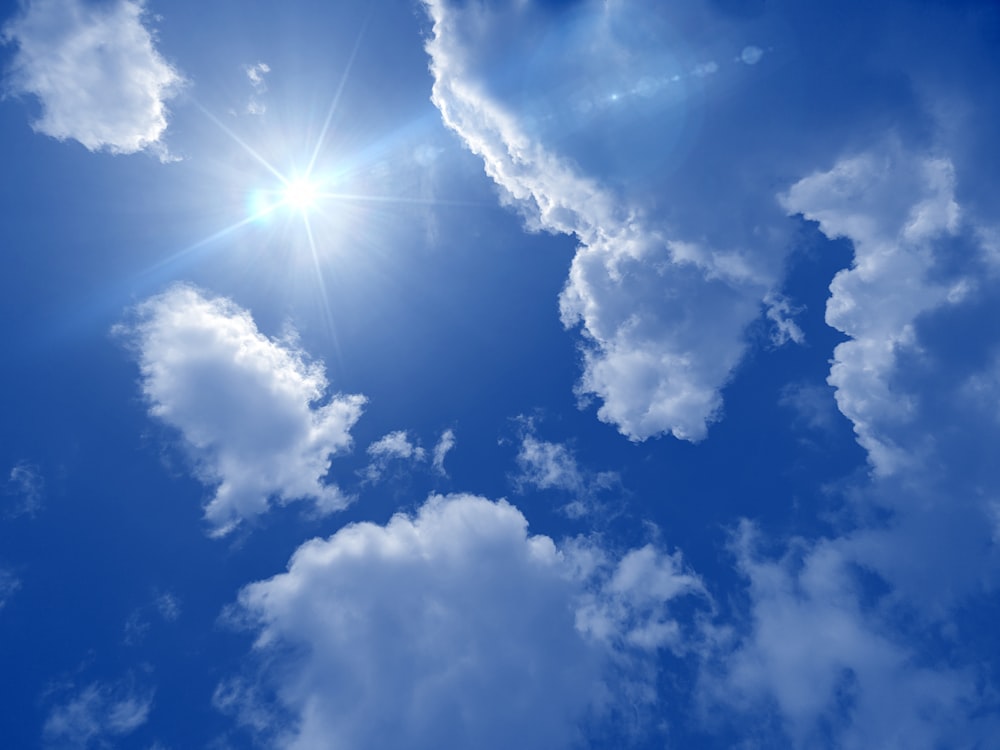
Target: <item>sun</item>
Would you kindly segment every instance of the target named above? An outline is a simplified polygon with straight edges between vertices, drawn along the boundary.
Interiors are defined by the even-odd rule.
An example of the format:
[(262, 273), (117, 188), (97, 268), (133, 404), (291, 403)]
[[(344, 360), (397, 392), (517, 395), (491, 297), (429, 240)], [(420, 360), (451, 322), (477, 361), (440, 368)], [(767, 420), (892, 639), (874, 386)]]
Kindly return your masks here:
[(308, 178), (297, 178), (288, 181), (282, 192), (282, 201), (285, 205), (303, 212), (308, 211), (314, 207), (319, 197), (319, 185)]

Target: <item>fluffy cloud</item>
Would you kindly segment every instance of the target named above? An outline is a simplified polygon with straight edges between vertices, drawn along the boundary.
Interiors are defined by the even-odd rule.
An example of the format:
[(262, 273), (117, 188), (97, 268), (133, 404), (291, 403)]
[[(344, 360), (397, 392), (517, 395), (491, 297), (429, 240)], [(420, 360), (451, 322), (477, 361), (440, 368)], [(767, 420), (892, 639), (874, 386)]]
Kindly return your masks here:
[(830, 238), (847, 237), (854, 243), (855, 258), (852, 267), (839, 272), (832, 282), (826, 322), (852, 338), (836, 347), (829, 382), (835, 388), (839, 409), (854, 423), (860, 444), (868, 451), (874, 470), (885, 475), (896, 471), (910, 456), (885, 433), (891, 428), (911, 422), (915, 402), (893, 389), (890, 381), (900, 350), (915, 346), (915, 324), (918, 317), (950, 301), (960, 301), (966, 282), (960, 278), (947, 283), (932, 278), (942, 238), (958, 232), (959, 208), (954, 198), (955, 180), (952, 166), (946, 159), (914, 157), (895, 146), (840, 161), (829, 171), (816, 173), (797, 182), (781, 200), (787, 209), (818, 222), (821, 230)]
[[(701, 591), (699, 580), (684, 571), (679, 558), (645, 547), (617, 561), (592, 544), (579, 541), (559, 547), (549, 537), (528, 535), (526, 519), (511, 505), (468, 495), (432, 496), (415, 516), (397, 515), (385, 526), (363, 523), (346, 527), (328, 539), (307, 541), (294, 555), (286, 573), (245, 587), (239, 597), (239, 610), (259, 634), (255, 650), (283, 708), (293, 716), (277, 743), (288, 748), (411, 747), (553, 748), (572, 745), (587, 718), (613, 710), (624, 696), (616, 688), (613, 657), (624, 652), (671, 646), (680, 627), (668, 614), (672, 600)], [(253, 689), (234, 690), (227, 684), (221, 704), (260, 729), (272, 723)]]
[(48, 746), (61, 747), (85, 748), (94, 746), (103, 747), (113, 739), (127, 736), (146, 723), (153, 704), (153, 692), (139, 689), (127, 681), (111, 684), (96, 682), (70, 694), (65, 700), (51, 709), (43, 727), (43, 736)]
[(8, 84), (16, 92), (37, 96), (43, 112), (33, 125), (37, 131), (61, 140), (74, 139), (92, 151), (106, 150), (117, 155), (152, 149), (168, 159), (161, 138), (167, 126), (166, 102), (182, 83), (181, 75), (156, 52), (153, 36), (144, 24), (145, 13), (142, 1), (122, 0), (98, 4), (69, 0), (30, 0), (21, 14), (4, 27), (3, 40), (17, 44)]
[[(537, 31), (518, 39), (518, 32), (555, 23), (544, 11), (524, 3), (505, 10), (476, 4), (458, 7), (444, 0), (425, 0), (435, 28), (427, 45), (434, 77), (433, 99), (444, 119), (484, 161), (486, 171), (501, 188), (504, 200), (518, 208), (530, 228), (575, 235), (581, 242), (560, 301), (562, 320), (567, 327), (581, 326), (585, 339), (585, 368), (579, 387), (580, 396), (596, 395), (603, 401), (597, 414), (632, 439), (640, 440), (667, 432), (688, 440), (704, 439), (708, 424), (718, 417), (722, 403), (719, 391), (745, 352), (744, 328), (760, 314), (764, 301), (777, 282), (780, 260), (735, 249), (718, 249), (698, 238), (683, 242), (643, 216), (640, 206), (580, 169), (576, 163), (585, 150), (564, 157), (547, 145), (536, 116), (519, 117), (515, 107), (496, 94), (485, 71), (500, 68), (498, 38), (524, 46), (524, 59), (532, 58)], [(583, 44), (591, 49), (591, 58), (605, 62), (619, 57), (622, 41), (607, 36), (608, 27), (598, 13), (574, 28), (583, 39), (567, 36), (566, 56)], [(789, 338), (796, 331), (781, 318)], [(561, 121), (555, 112), (547, 119)]]
[(150, 406), (150, 413), (178, 431), (195, 461), (200, 479), (214, 488), (214, 496), (205, 508), (205, 517), (216, 535), (225, 534), (239, 522), (265, 512), (272, 497), (283, 503), (300, 498), (312, 499), (320, 513), (344, 508), (350, 501), (336, 486), (325, 482), (332, 455), (351, 447), (350, 430), (360, 416), (365, 399), (358, 395), (337, 395), (324, 399), (329, 386), (321, 362), (311, 362), (293, 340), (274, 341), (260, 333), (248, 312), (226, 299), (208, 297), (190, 286), (178, 285), (136, 307), (135, 320), (119, 330), (134, 344), (142, 376), (142, 390)]

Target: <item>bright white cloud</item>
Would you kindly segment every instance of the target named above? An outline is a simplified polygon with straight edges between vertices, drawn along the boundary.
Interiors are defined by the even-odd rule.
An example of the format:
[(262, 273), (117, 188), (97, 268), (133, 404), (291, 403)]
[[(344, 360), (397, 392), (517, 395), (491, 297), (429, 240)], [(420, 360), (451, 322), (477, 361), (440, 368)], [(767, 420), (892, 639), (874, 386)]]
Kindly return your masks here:
[[(701, 590), (699, 582), (683, 570), (679, 559), (645, 547), (616, 562), (592, 543), (576, 542), (560, 548), (549, 537), (528, 535), (526, 519), (511, 505), (468, 495), (432, 496), (415, 516), (397, 515), (385, 526), (363, 523), (346, 527), (328, 539), (307, 541), (293, 556), (287, 573), (245, 587), (239, 597), (240, 610), (259, 633), (255, 651), (267, 669), (270, 654), (281, 654), (282, 669), (267, 673), (282, 706), (294, 716), (279, 744), (291, 748), (405, 747), (553, 748), (573, 745), (587, 716), (615, 710), (627, 690), (615, 681), (615, 655), (674, 645), (679, 626), (669, 616), (670, 601)], [(255, 690), (227, 683), (221, 705), (251, 723), (268, 714)]]
[(951, 163), (945, 159), (913, 156), (892, 145), (880, 153), (874, 152), (841, 160), (829, 171), (816, 173), (796, 183), (781, 200), (788, 211), (819, 222), (820, 229), (830, 238), (847, 237), (854, 243), (855, 259), (851, 268), (839, 272), (831, 283), (826, 322), (852, 338), (836, 347), (829, 382), (835, 389), (839, 408), (854, 424), (859, 443), (867, 450), (875, 471), (887, 475), (920, 456), (899, 446), (889, 434), (910, 422), (917, 404), (891, 386), (899, 352), (916, 346), (914, 325), (919, 316), (949, 302), (963, 282), (941, 283), (930, 276), (937, 259), (935, 248), (941, 238), (959, 231), (959, 208), (954, 197), (955, 179)]
[(91, 151), (107, 150), (118, 155), (153, 149), (164, 159), (169, 158), (161, 138), (167, 126), (167, 103), (182, 83), (181, 75), (158, 54), (150, 31), (146, 28), (144, 4), (133, 0), (116, 0), (106, 3), (86, 3), (79, 0), (29, 0), (22, 13), (4, 27), (3, 40), (17, 44), (8, 83), (14, 91), (38, 97), (42, 112), (33, 125), (37, 131), (61, 140), (75, 139)]
[(360, 417), (365, 400), (361, 395), (335, 395), (327, 398), (328, 384), (322, 363), (312, 362), (293, 340), (272, 340), (259, 332), (249, 313), (225, 298), (210, 298), (190, 286), (179, 285), (137, 306), (134, 322), (120, 328), (135, 346), (142, 376), (142, 389), (153, 415), (178, 431), (196, 463), (199, 479), (214, 488), (214, 496), (205, 508), (205, 516), (215, 535), (225, 534), (241, 521), (265, 512), (272, 497), (283, 503), (297, 499), (312, 499), (320, 513), (344, 508), (350, 500), (336, 486), (325, 482), (332, 455), (351, 447), (350, 430)]
[(103, 747), (116, 738), (127, 736), (146, 723), (153, 704), (153, 691), (139, 689), (126, 680), (115, 684), (95, 682), (71, 694), (51, 710), (43, 726), (43, 736), (47, 743), (61, 747), (85, 748), (94, 746)]
[[(744, 330), (761, 312), (762, 301), (777, 281), (781, 252), (752, 253), (739, 249), (716, 249), (702, 240), (703, 229), (697, 230), (698, 241), (681, 241), (644, 217), (639, 206), (574, 165), (586, 152), (558, 155), (538, 132), (539, 117), (522, 118), (492, 90), (489, 73), (519, 57), (516, 45), (537, 43), (537, 29), (555, 21), (530, 4), (520, 3), (505, 9), (477, 4), (459, 5), (440, 0), (424, 0), (435, 27), (427, 46), (434, 78), (433, 99), (445, 121), (484, 162), (486, 170), (502, 190), (504, 200), (520, 210), (530, 228), (575, 235), (581, 242), (560, 300), (562, 319), (567, 327), (581, 326), (585, 340), (585, 367), (578, 391), (585, 398), (595, 394), (602, 402), (597, 415), (635, 441), (666, 433), (691, 441), (705, 438), (708, 424), (718, 418), (722, 404), (719, 392), (744, 354)], [(567, 37), (567, 57), (586, 47), (592, 60), (620, 60), (624, 43), (614, 39), (602, 10), (573, 28), (581, 38)], [(697, 68), (702, 78), (719, 69), (713, 62)], [(559, 99), (544, 91), (536, 92), (537, 100)], [(640, 65), (653, 65), (658, 47)], [(535, 54), (526, 46), (522, 57), (529, 60)], [(607, 14), (629, 11), (608, 7)], [(640, 75), (630, 69), (620, 75)]]

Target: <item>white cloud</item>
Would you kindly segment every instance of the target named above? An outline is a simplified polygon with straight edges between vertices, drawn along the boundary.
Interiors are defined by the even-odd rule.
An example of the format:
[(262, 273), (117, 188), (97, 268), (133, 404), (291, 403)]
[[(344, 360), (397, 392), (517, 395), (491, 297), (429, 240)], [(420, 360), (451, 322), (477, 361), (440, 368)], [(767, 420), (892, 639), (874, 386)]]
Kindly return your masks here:
[(757, 549), (757, 531), (745, 522), (735, 537), (740, 569), (750, 582), (752, 623), (750, 631), (733, 653), (726, 653), (721, 673), (707, 678), (703, 686), (710, 697), (746, 712), (745, 718), (766, 717), (771, 701), (795, 747), (829, 746), (838, 748), (976, 746), (972, 705), (977, 697), (975, 672), (932, 662), (895, 635), (892, 625), (881, 621), (880, 610), (863, 606), (863, 585), (855, 576), (851, 561), (837, 542), (794, 543), (783, 560), (763, 560)]
[[(487, 71), (498, 64), (497, 55), (515, 59), (519, 51), (498, 41), (528, 45), (536, 38), (533, 24), (553, 23), (529, 4), (520, 3), (505, 10), (476, 4), (459, 7), (441, 0), (424, 0), (435, 27), (427, 46), (434, 76), (433, 99), (445, 121), (484, 162), (487, 172), (501, 188), (504, 200), (520, 210), (530, 228), (575, 235), (581, 243), (560, 301), (562, 320), (567, 327), (581, 326), (585, 340), (585, 366), (578, 393), (600, 397), (599, 417), (635, 441), (669, 432), (681, 439), (701, 440), (722, 409), (719, 392), (744, 354), (746, 326), (761, 314), (762, 300), (776, 283), (781, 253), (756, 254), (740, 250), (716, 250), (700, 239), (683, 242), (642, 216), (641, 208), (575, 166), (573, 156), (561, 157), (535, 131), (539, 118), (521, 118), (493, 92)], [(579, 24), (584, 39), (569, 38), (573, 53), (586, 44), (593, 59), (604, 62), (622, 57), (621, 45), (607, 34), (610, 26), (596, 13), (592, 25)], [(712, 62), (698, 68), (702, 77), (719, 70)], [(526, 47), (523, 57), (533, 57)]]
[(802, 312), (802, 308), (793, 306), (791, 302), (782, 295), (772, 292), (766, 295), (763, 301), (766, 308), (765, 315), (774, 327), (771, 334), (771, 341), (774, 346), (782, 346), (790, 342), (801, 345), (805, 343), (805, 334), (794, 320), (793, 316)]
[(418, 461), (423, 460), (425, 453), (422, 447), (410, 441), (408, 433), (404, 431), (395, 431), (384, 436), (370, 445), (367, 450), (368, 455), (375, 457), (410, 459)]
[(959, 208), (954, 197), (955, 179), (951, 163), (947, 159), (915, 156), (904, 152), (899, 146), (890, 146), (881, 153), (872, 152), (839, 161), (830, 171), (816, 173), (799, 181), (781, 199), (787, 210), (818, 222), (821, 230), (830, 238), (847, 237), (854, 243), (855, 259), (851, 268), (840, 271), (831, 283), (826, 322), (852, 338), (836, 347), (828, 383), (835, 387), (839, 408), (854, 424), (858, 440), (865, 449), (876, 472), (889, 475), (920, 456), (898, 445), (890, 433), (911, 421), (917, 404), (890, 384), (899, 352), (915, 348), (915, 321), (921, 315), (947, 303), (956, 286), (930, 278), (936, 259), (935, 244), (944, 236), (958, 232)]
[[(432, 496), (415, 516), (397, 515), (385, 526), (364, 523), (348, 526), (326, 540), (314, 539), (298, 548), (286, 573), (245, 587), (238, 598), (241, 611), (259, 634), (255, 648), (281, 705), (292, 714), (294, 720), (276, 730), (288, 748), (407, 747), (551, 748), (572, 745), (587, 717), (615, 709), (624, 696), (615, 680), (616, 655), (673, 645), (678, 626), (667, 613), (672, 600), (701, 589), (695, 579), (681, 569), (680, 559), (645, 547), (616, 562), (594, 544), (581, 541), (559, 547), (549, 537), (528, 535), (526, 519), (511, 505), (468, 495)], [(275, 731), (273, 714), (260, 706), (259, 690), (227, 683), (222, 703), (233, 714), (249, 711), (248, 722)]]
[(161, 138), (167, 126), (166, 101), (174, 95), (183, 79), (156, 51), (153, 36), (144, 24), (145, 12), (142, 1), (124, 0), (98, 4), (69, 0), (30, 0), (21, 14), (4, 27), (3, 40), (17, 44), (8, 84), (14, 91), (38, 97), (42, 113), (33, 126), (36, 130), (60, 140), (75, 139), (91, 151), (105, 150), (119, 155), (152, 149), (165, 159), (169, 158)]
[(450, 428), (443, 431), (433, 450), (432, 466), (437, 473), (445, 476), (447, 473), (444, 467), (444, 462), (448, 453), (453, 449), (456, 443), (456, 439), (454, 431)]
[(254, 93), (249, 100), (246, 109), (247, 113), (253, 115), (261, 115), (265, 113), (267, 108), (262, 98), (268, 89), (265, 79), (265, 77), (271, 70), (270, 66), (266, 63), (262, 62), (258, 62), (254, 64), (245, 66), (244, 70), (250, 83)]
[(529, 490), (556, 491), (570, 495), (572, 499), (563, 509), (571, 517), (580, 517), (598, 510), (602, 505), (601, 494), (620, 486), (620, 476), (614, 471), (595, 472), (581, 465), (572, 450), (566, 445), (540, 439), (536, 435), (531, 420), (525, 419), (516, 460), (518, 471), (511, 479), (517, 491), (523, 493)]
[(565, 445), (540, 440), (533, 434), (529, 433), (524, 436), (516, 459), (520, 472), (516, 479), (519, 485), (527, 484), (542, 490), (555, 489), (576, 493), (584, 491), (584, 481), (582, 472), (574, 456)]
[(400, 430), (389, 433), (371, 444), (367, 449), (367, 453), (371, 457), (371, 461), (364, 471), (364, 476), (371, 482), (378, 481), (393, 461), (409, 461), (415, 463), (423, 462), (426, 458), (426, 452), (417, 442), (411, 442), (408, 432)]
[(153, 691), (138, 689), (127, 681), (113, 684), (95, 682), (75, 692), (50, 711), (43, 727), (43, 737), (48, 745), (59, 747), (87, 748), (95, 744), (103, 748), (111, 739), (127, 736), (146, 722), (153, 705)]
[(150, 405), (150, 413), (178, 431), (196, 463), (199, 479), (214, 488), (214, 496), (205, 508), (205, 516), (215, 535), (223, 535), (241, 521), (265, 512), (272, 497), (283, 503), (297, 499), (312, 499), (320, 513), (344, 508), (350, 500), (336, 486), (325, 482), (332, 455), (351, 447), (350, 430), (361, 415), (364, 396), (338, 394), (324, 399), (329, 387), (321, 362), (311, 362), (293, 340), (274, 341), (259, 332), (249, 313), (227, 299), (207, 297), (192, 287), (179, 285), (137, 306), (134, 322), (119, 328), (135, 345), (142, 376), (142, 391)]

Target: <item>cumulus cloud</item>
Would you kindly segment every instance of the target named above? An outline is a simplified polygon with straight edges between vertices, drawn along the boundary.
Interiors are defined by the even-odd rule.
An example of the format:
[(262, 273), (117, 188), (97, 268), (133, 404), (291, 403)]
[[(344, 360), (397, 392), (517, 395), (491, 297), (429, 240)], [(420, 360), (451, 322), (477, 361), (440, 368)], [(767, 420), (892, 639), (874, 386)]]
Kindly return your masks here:
[(854, 424), (859, 443), (867, 450), (875, 471), (890, 474), (916, 456), (903, 449), (888, 434), (889, 429), (910, 422), (915, 403), (894, 389), (890, 381), (900, 351), (915, 345), (916, 318), (954, 299), (963, 282), (943, 283), (930, 275), (936, 263), (935, 245), (944, 237), (958, 232), (959, 208), (954, 196), (955, 182), (954, 170), (948, 159), (912, 156), (897, 146), (841, 160), (830, 171), (818, 172), (797, 182), (781, 200), (786, 209), (815, 221), (828, 238), (848, 237), (855, 247), (853, 267), (840, 271), (833, 280), (826, 315), (827, 323), (852, 338), (836, 347), (828, 383), (835, 388), (838, 407)]
[[(776, 283), (779, 260), (728, 247), (718, 248), (699, 237), (683, 240), (643, 216), (640, 206), (576, 165), (584, 150), (565, 156), (552, 149), (535, 127), (540, 118), (519, 118), (516, 109), (495, 93), (487, 71), (497, 67), (497, 38), (527, 45), (538, 40), (535, 34), (524, 34), (524, 42), (515, 42), (519, 30), (556, 22), (528, 3), (505, 10), (477, 5), (461, 6), (441, 0), (424, 0), (435, 26), (427, 46), (434, 76), (433, 99), (445, 120), (484, 161), (486, 171), (500, 187), (503, 199), (520, 210), (529, 228), (574, 235), (581, 241), (559, 304), (566, 327), (580, 326), (584, 335), (584, 372), (579, 385), (580, 396), (601, 398), (598, 416), (635, 441), (669, 432), (681, 439), (701, 440), (721, 410), (720, 390), (745, 352), (744, 329), (760, 314), (764, 298)], [(606, 36), (608, 27), (596, 13), (591, 25), (580, 24), (586, 39), (574, 41), (591, 49), (609, 47), (593, 59), (612, 60), (620, 58), (621, 42)], [(719, 70), (712, 62), (694, 68), (702, 78)], [(522, 57), (533, 56), (527, 47)]]
[(79, 690), (71, 690), (64, 700), (53, 707), (47, 717), (43, 727), (43, 738), (49, 746), (74, 748), (103, 747), (115, 739), (127, 736), (146, 723), (153, 705), (153, 694), (151, 690), (138, 688), (128, 680), (115, 683), (94, 682)]
[[(550, 748), (568, 746), (580, 738), (580, 727), (590, 717), (612, 711), (622, 696), (614, 687), (614, 655), (628, 651), (671, 646), (677, 627), (668, 613), (672, 601), (700, 590), (700, 583), (682, 568), (679, 558), (646, 547), (618, 560), (585, 540), (560, 546), (548, 537), (528, 534), (526, 519), (511, 505), (468, 495), (432, 496), (414, 516), (398, 514), (384, 526), (364, 522), (346, 527), (328, 539), (308, 541), (295, 552), (287, 572), (243, 588), (238, 609), (258, 634), (255, 650), (280, 704), (293, 717), (281, 729), (281, 745), (298, 749), (342, 747), (412, 747)], [(260, 706), (260, 693), (244, 683), (226, 684), (222, 704), (237, 716), (272, 717), (257, 724), (271, 728), (274, 714)]]
[(7, 84), (12, 91), (37, 97), (41, 106), (41, 115), (33, 124), (34, 130), (61, 140), (74, 139), (90, 150), (126, 154), (151, 149), (166, 160), (170, 157), (160, 140), (167, 126), (167, 102), (183, 83), (180, 74), (158, 54), (152, 33), (144, 24), (146, 17), (143, 2), (124, 0), (97, 4), (71, 0), (32, 0), (24, 5), (22, 13), (4, 27), (3, 40), (17, 45)]
[(326, 513), (346, 507), (349, 500), (336, 485), (325, 482), (332, 455), (351, 447), (350, 430), (362, 414), (363, 395), (327, 395), (329, 385), (321, 362), (311, 361), (293, 340), (274, 340), (260, 333), (249, 313), (228, 299), (208, 296), (190, 286), (178, 285), (136, 307), (133, 321), (117, 329), (132, 343), (139, 361), (142, 391), (150, 406), (150, 414), (178, 431), (194, 460), (199, 478), (215, 491), (204, 512), (214, 535), (224, 535), (242, 520), (264, 513), (273, 497), (283, 504), (296, 499), (312, 499), (318, 512)]

